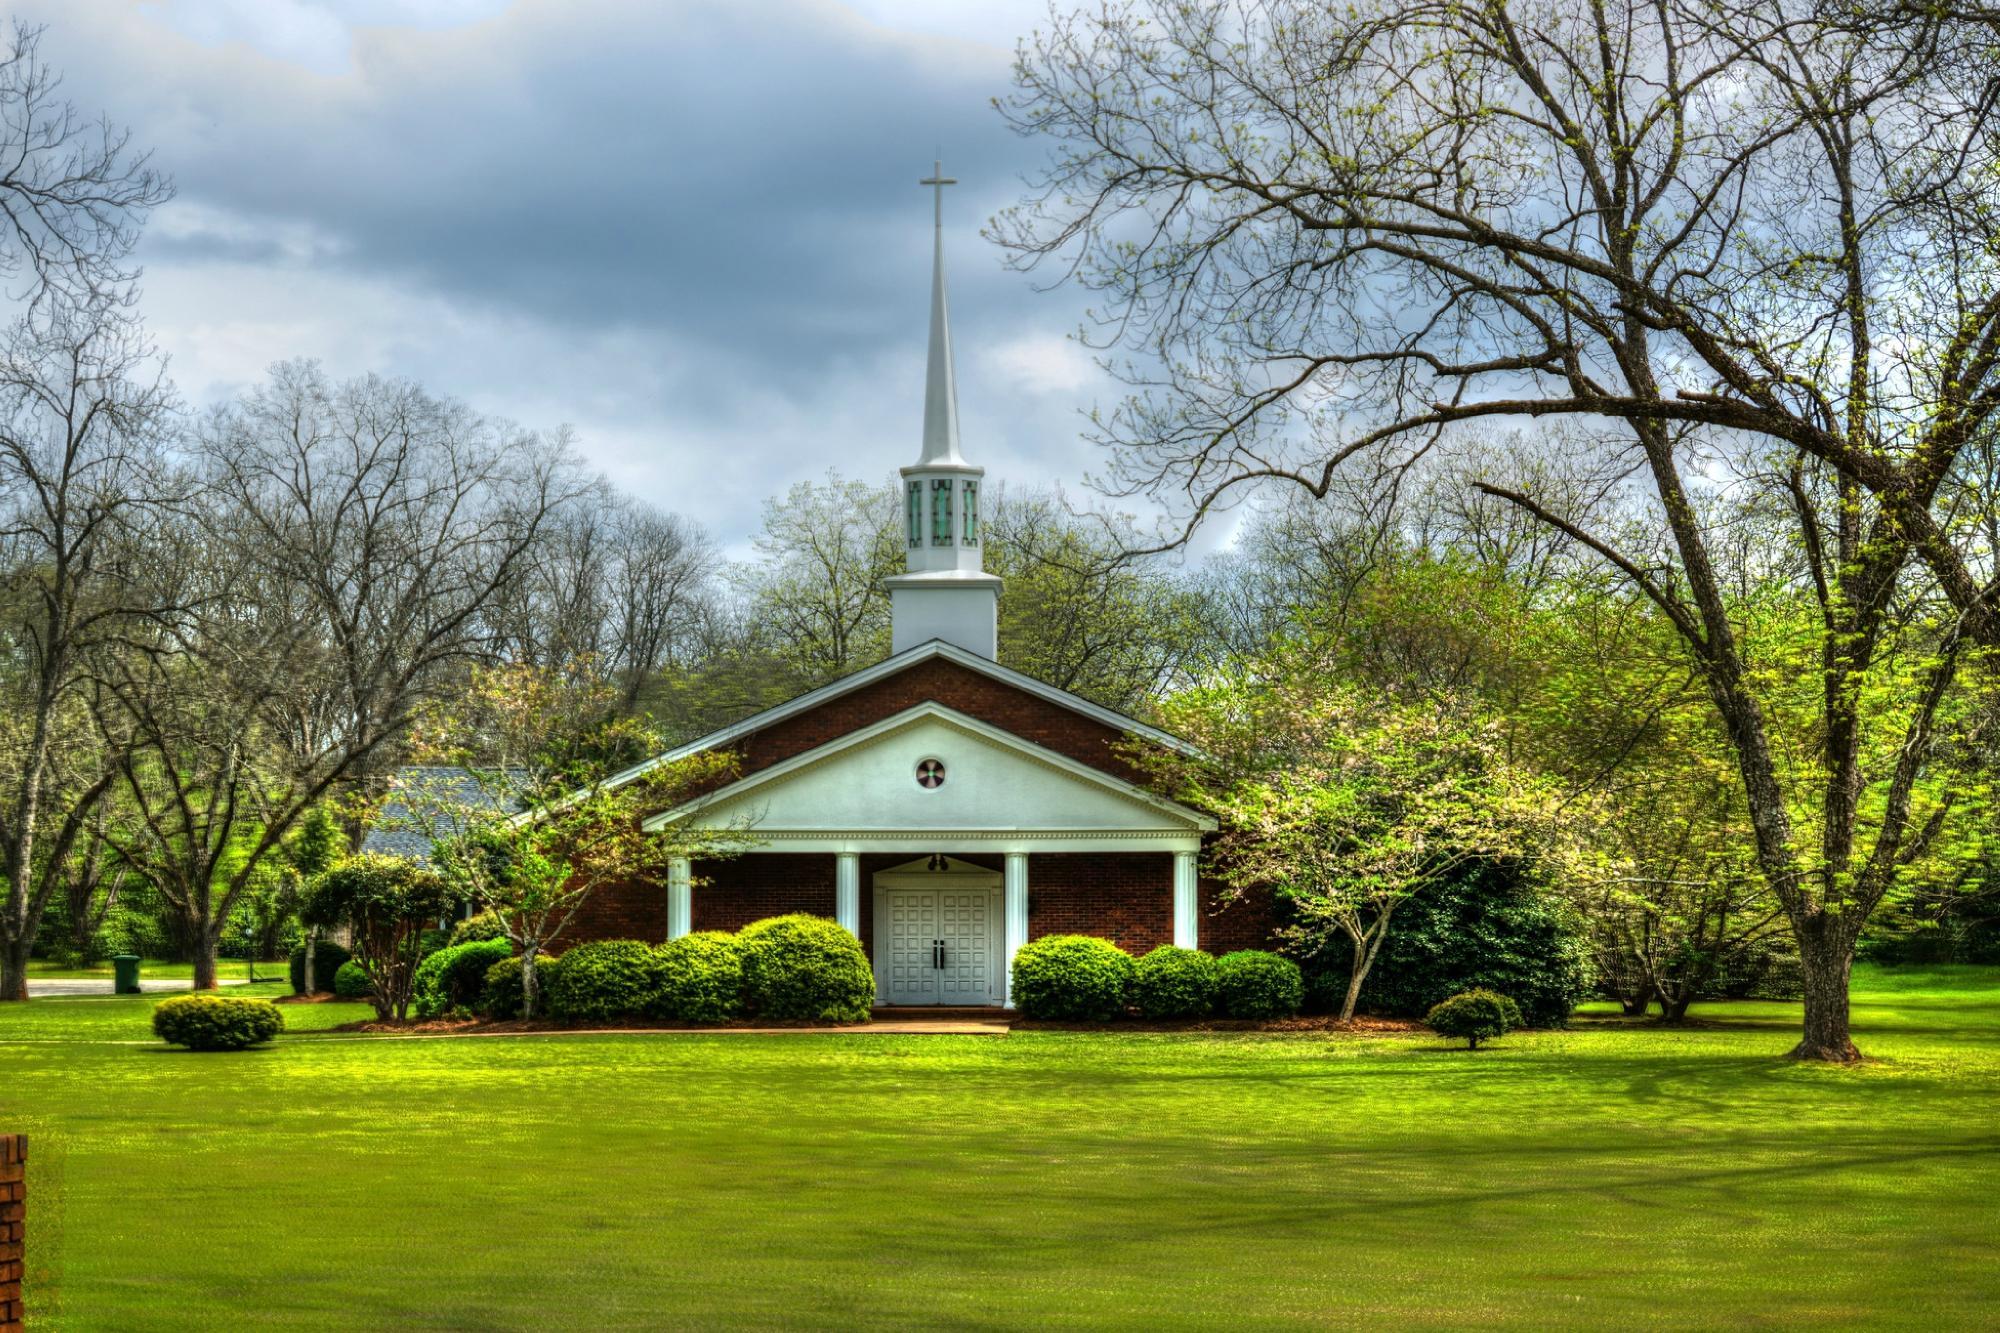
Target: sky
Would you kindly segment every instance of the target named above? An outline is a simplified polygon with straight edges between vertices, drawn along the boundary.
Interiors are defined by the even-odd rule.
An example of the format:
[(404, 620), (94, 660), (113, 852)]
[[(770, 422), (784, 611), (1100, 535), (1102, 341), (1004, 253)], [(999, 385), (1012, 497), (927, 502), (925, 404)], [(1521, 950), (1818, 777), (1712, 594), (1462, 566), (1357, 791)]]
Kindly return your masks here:
[(178, 186), (143, 237), (144, 312), (185, 398), (199, 405), (240, 392), (280, 359), (316, 358), (334, 375), (397, 374), (533, 428), (573, 427), (588, 458), (630, 492), (701, 520), (732, 554), (746, 554), (765, 498), (827, 471), (883, 479), (919, 452), (932, 200), (917, 184), (938, 152), (961, 185), (947, 192), (945, 222), (964, 447), (997, 483), (1058, 485), (1083, 498), (1096, 451), (1082, 439), (1082, 413), (1120, 390), (1070, 338), (1088, 300), (1009, 269), (979, 228), (1018, 197), (1047, 147), (1014, 137), (989, 103), (1006, 92), (1014, 42), (1048, 18), (1043, 0), (29, 0), (12, 12), (48, 26), (43, 49), (78, 106), (127, 125)]

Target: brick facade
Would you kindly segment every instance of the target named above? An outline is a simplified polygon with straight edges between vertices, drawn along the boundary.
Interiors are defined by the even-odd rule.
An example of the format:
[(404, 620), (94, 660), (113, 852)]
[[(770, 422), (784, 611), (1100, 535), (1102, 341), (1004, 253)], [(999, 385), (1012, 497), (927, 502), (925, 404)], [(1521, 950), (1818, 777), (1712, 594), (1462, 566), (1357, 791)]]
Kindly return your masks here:
[[(924, 702), (934, 701), (1129, 782), (1140, 776), (1118, 753), (1124, 732), (946, 659), (932, 658), (743, 737), (735, 746), (742, 774), (756, 772)], [(1135, 955), (1172, 941), (1172, 856), (1164, 852), (1033, 854), (1029, 858), (1029, 938), (1058, 933), (1094, 934), (1111, 939)], [(695, 862), (692, 929), (735, 931), (757, 919), (790, 912), (834, 915), (834, 855), (759, 852), (728, 860)], [(564, 934), (560, 946), (609, 937), (661, 941), (667, 933), (665, 886), (647, 883), (606, 887), (595, 893)], [(1268, 946), (1277, 915), (1267, 894), (1231, 902), (1221, 885), (1202, 881), (1201, 945), (1213, 952)], [(914, 859), (909, 853), (863, 855), (860, 867), (862, 941), (873, 957), (874, 874)], [(941, 846), (936, 850), (998, 873), (1004, 857)]]
[(21, 1333), (25, 1323), (23, 1288), (25, 1264), (25, 1236), (27, 1140), (24, 1135), (0, 1135), (0, 1333)]

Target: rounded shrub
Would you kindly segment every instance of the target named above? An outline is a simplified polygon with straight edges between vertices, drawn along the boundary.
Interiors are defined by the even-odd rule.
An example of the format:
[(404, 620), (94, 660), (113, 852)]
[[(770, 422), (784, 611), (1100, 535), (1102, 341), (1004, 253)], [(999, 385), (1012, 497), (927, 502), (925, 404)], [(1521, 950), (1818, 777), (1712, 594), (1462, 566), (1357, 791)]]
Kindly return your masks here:
[(368, 1000), (372, 994), (372, 985), (367, 974), (358, 960), (351, 959), (340, 965), (333, 975), (333, 991), (338, 998), (346, 1000)]
[(1469, 1049), (1476, 1049), (1480, 1041), (1498, 1037), (1521, 1025), (1521, 1011), (1512, 999), (1489, 990), (1477, 989), (1452, 996), (1432, 1007), (1426, 1017), (1426, 1024), (1441, 1035), (1466, 1038)]
[(512, 946), (507, 940), (477, 940), (449, 946), (423, 959), (415, 973), (412, 995), (413, 1008), (418, 1018), (437, 1018), (454, 1010), (470, 1008), (477, 1002), (488, 971), (493, 964), (512, 955)]
[(282, 1011), (268, 1000), (203, 994), (173, 996), (159, 1003), (153, 1014), (153, 1031), (166, 1042), (197, 1051), (239, 1050), (271, 1040), (285, 1028)]
[(507, 938), (507, 933), (497, 913), (486, 911), (457, 922), (451, 929), (449, 941), (450, 945)]
[(1216, 984), (1216, 960), (1204, 951), (1163, 945), (1142, 956), (1135, 964), (1131, 996), (1141, 1015), (1148, 1019), (1204, 1018), (1214, 1011)]
[[(316, 944), (314, 952), (314, 978), (317, 989), (330, 990), (339, 969), (353, 956), (348, 949), (332, 941), (322, 940)], [(294, 994), (304, 994), (305, 948), (301, 946), (292, 951), (289, 963), (290, 981)]]
[(744, 997), (749, 1011), (770, 1019), (858, 1022), (868, 1019), (875, 993), (875, 978), (864, 951), (855, 936), (831, 919), (804, 914), (791, 914), (754, 922), (739, 933)]
[(1011, 989), (1015, 1006), (1027, 1018), (1066, 1021), (1105, 1021), (1122, 1015), (1134, 980), (1135, 964), (1130, 955), (1108, 940), (1086, 935), (1050, 935), (1024, 944), (1015, 955)]
[(716, 1023), (740, 1015), (743, 1005), (743, 972), (742, 949), (736, 937), (725, 932), (696, 932), (668, 942), (656, 948), (658, 986), (648, 1016), (690, 1023)]
[(598, 1020), (641, 1015), (656, 1001), (659, 988), (659, 964), (654, 948), (636, 940), (603, 940), (581, 944), (563, 953), (563, 966), (545, 988), (549, 1017), (564, 1021)]
[(1300, 1012), (1304, 995), (1303, 975), (1295, 963), (1274, 953), (1255, 949), (1237, 951), (1223, 955), (1216, 962), (1216, 1008), (1224, 1016), (1240, 1019), (1266, 1019), (1290, 1017)]

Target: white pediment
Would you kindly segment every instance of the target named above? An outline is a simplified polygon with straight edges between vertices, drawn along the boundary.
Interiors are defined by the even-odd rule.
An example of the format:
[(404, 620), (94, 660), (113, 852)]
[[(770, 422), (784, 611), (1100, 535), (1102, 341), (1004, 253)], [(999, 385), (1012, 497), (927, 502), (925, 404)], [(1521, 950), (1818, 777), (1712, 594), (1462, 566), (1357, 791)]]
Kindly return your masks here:
[(653, 817), (649, 828), (680, 818), (711, 825), (747, 822), (754, 838), (776, 846), (844, 836), (917, 839), (942, 834), (999, 837), (1022, 832), (1060, 840), (1066, 835), (1118, 838), (1196, 837), (1214, 824), (1207, 816), (934, 702), (926, 703), (754, 774), (696, 803)]

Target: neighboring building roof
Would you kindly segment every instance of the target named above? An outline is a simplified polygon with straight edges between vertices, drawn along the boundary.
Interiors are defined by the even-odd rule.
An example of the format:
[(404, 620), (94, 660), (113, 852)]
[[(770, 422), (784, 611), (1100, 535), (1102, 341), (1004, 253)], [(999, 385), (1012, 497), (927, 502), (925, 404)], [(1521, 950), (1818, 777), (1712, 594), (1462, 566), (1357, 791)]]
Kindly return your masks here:
[(437, 765), (406, 765), (397, 769), (391, 780), (391, 790), (364, 839), (361, 850), (419, 861), (429, 860), (434, 836), (448, 836), (459, 831), (459, 821), (447, 813), (419, 821), (413, 814), (406, 800), (397, 793), (420, 787), (444, 807), (466, 810), (502, 810), (508, 803), (464, 767)]
[(1106, 727), (1133, 734), (1180, 753), (1197, 753), (1192, 744), (1161, 730), (941, 640), (931, 640), (669, 751), (615, 775), (607, 785), (615, 787), (631, 781), (656, 768), (707, 751), (723, 748), (785, 719), (806, 712), (928, 660), (940, 658), (1081, 715)]

